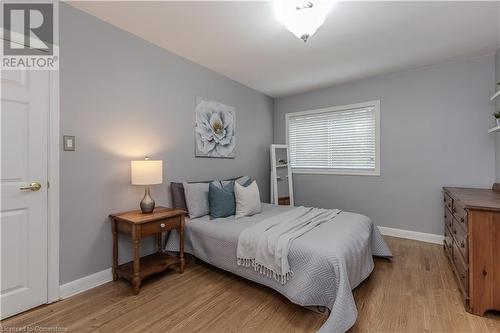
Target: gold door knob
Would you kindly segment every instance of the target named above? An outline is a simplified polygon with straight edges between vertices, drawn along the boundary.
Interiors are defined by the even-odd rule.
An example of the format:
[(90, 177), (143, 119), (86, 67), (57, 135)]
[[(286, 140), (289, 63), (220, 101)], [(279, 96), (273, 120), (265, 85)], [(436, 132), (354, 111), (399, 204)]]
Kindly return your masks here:
[(28, 185), (28, 186), (18, 188), (21, 190), (25, 190), (36, 191), (40, 190), (41, 186), (42, 185), (38, 182), (33, 182)]

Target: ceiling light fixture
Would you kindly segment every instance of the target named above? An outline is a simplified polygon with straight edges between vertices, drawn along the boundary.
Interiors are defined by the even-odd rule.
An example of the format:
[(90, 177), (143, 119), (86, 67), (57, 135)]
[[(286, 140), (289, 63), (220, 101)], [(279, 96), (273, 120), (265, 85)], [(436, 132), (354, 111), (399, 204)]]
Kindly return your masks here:
[(333, 0), (327, 1), (314, 1), (316, 0), (304, 1), (276, 0), (274, 3), (274, 10), (276, 18), (291, 32), (299, 38), (306, 42), (324, 22), (327, 14), (331, 8), (334, 2)]

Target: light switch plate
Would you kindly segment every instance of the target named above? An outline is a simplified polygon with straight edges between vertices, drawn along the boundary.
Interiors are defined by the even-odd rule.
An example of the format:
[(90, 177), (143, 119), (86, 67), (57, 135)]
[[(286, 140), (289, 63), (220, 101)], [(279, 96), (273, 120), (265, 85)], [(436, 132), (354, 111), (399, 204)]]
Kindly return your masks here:
[(63, 135), (63, 147), (64, 151), (75, 151), (75, 136), (69, 136), (65, 135), (64, 137)]

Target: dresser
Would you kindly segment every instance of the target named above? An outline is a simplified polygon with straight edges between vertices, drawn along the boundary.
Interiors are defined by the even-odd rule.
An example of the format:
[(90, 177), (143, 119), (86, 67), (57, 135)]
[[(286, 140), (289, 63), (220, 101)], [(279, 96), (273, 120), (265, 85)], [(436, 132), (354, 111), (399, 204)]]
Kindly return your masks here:
[(463, 296), (465, 307), (468, 312), (481, 316), (488, 310), (500, 310), (500, 193), (494, 190), (484, 189), (458, 188), (444, 187), (444, 219), (445, 223), (444, 234), (444, 251), (450, 262), (450, 266), (456, 277), (459, 288)]

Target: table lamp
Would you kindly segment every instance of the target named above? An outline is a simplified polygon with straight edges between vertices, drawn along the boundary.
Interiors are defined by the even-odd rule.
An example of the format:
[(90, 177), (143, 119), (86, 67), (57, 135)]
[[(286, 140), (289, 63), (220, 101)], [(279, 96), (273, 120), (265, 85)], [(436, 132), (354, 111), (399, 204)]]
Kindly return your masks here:
[(147, 156), (145, 160), (131, 161), (131, 181), (132, 185), (145, 185), (145, 193), (144, 197), (140, 203), (140, 206), (142, 213), (152, 213), (155, 206), (155, 202), (150, 195), (150, 185), (162, 184), (163, 180), (163, 165), (162, 160), (150, 160)]

